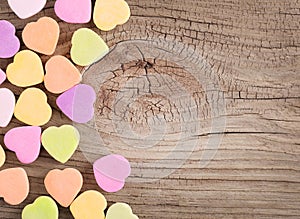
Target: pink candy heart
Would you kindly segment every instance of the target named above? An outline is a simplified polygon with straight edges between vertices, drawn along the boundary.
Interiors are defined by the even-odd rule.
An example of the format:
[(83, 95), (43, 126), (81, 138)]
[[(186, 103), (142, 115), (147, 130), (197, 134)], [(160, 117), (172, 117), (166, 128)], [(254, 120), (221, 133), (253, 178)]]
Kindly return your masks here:
[(130, 175), (131, 169), (130, 164), (127, 159), (120, 155), (108, 155), (97, 160), (93, 165), (94, 175), (98, 185), (104, 190), (107, 192), (116, 192), (120, 190), (124, 187), (125, 183), (125, 179)]
[(91, 17), (91, 13), (92, 7), (91, 0), (57, 0), (54, 8), (56, 15), (62, 20), (69, 23), (87, 23), (90, 21)]
[(9, 22), (5, 20), (0, 20), (0, 58), (10, 58), (12, 57), (19, 51), (20, 47), (20, 42), (18, 38), (15, 35), (16, 30), (14, 25), (13, 25)]
[(7, 0), (9, 5), (12, 10), (19, 18), (24, 19), (28, 18), (36, 14), (42, 10), (45, 7), (47, 0)]
[(41, 128), (36, 126), (26, 126), (24, 127), (20, 127), (12, 129), (5, 134), (4, 138), (4, 142), (7, 148), (10, 150), (15, 152), (17, 157), (19, 161), (25, 164), (28, 164), (33, 162), (37, 159), (40, 152), (41, 140)]
[(15, 97), (12, 91), (6, 88), (0, 88), (0, 127), (6, 127), (9, 123), (13, 115), (15, 107)]
[(96, 95), (94, 90), (91, 86), (83, 84), (79, 84), (68, 90), (62, 94), (57, 98), (56, 102), (58, 106), (62, 111), (65, 115), (73, 121), (79, 123), (86, 123), (92, 119), (94, 115), (94, 104), (96, 100)]
[(6, 75), (0, 68), (0, 86), (6, 79)]

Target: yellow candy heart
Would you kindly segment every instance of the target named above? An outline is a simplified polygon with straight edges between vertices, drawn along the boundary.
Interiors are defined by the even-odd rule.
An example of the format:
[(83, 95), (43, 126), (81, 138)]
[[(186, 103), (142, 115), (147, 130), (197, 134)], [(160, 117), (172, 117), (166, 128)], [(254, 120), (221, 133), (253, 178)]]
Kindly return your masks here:
[(96, 0), (93, 17), (94, 22), (99, 29), (101, 30), (108, 31), (113, 29), (118, 25), (124, 24), (125, 23), (129, 20), (130, 14), (130, 9), (126, 1), (122, 0)]
[(78, 146), (80, 139), (80, 135), (77, 129), (74, 127), (70, 125), (64, 125), (60, 127), (54, 127), (54, 126), (47, 128), (42, 134), (42, 138), (41, 136), (43, 146), (50, 155), (56, 160), (62, 163), (66, 163), (74, 153), (76, 150)]
[(105, 210), (107, 206), (107, 202), (105, 198), (100, 192), (92, 190), (90, 190), (83, 193), (74, 200), (70, 207), (71, 212), (74, 218), (79, 219), (103, 219), (105, 218), (104, 211)]
[(6, 158), (6, 156), (5, 151), (4, 151), (2, 146), (0, 144), (0, 167), (2, 167), (5, 162)]
[(124, 203), (115, 203), (109, 208), (107, 212), (106, 219), (139, 219), (136, 215), (132, 213), (132, 209), (131, 208), (128, 204)]
[(72, 47), (70, 52), (71, 56), (71, 58), (74, 62), (75, 63), (82, 66), (86, 66), (90, 65), (99, 60), (103, 57), (109, 52), (109, 48), (103, 40), (98, 34), (91, 30), (87, 28), (81, 28), (74, 33), (72, 39)]
[(23, 50), (16, 54), (14, 58), (14, 62), (9, 65), (8, 65), (6, 73), (7, 75), (7, 79), (13, 84), (20, 87), (26, 87), (38, 84), (42, 82), (43, 82), (44, 76), (44, 72), (41, 60), (39, 56), (35, 53), (29, 50)]
[(37, 88), (28, 88), (22, 92), (17, 102), (14, 113), (15, 117), (19, 120), (29, 125), (36, 126), (41, 126), (47, 123), (50, 119), (52, 115), (52, 110), (50, 106), (48, 105), (47, 101), (47, 97), (45, 93), (41, 90)]

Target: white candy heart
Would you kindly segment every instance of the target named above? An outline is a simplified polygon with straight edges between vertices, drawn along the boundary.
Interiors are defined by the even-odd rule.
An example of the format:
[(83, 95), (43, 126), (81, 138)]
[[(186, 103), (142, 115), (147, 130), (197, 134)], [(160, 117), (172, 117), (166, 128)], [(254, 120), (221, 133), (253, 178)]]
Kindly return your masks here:
[(0, 91), (0, 127), (6, 127), (9, 123), (12, 117), (14, 111), (15, 105), (15, 97), (13, 93), (13, 92), (6, 88), (1, 88)]
[(19, 17), (19, 18), (24, 19), (28, 18), (38, 13), (39, 12), (45, 7), (47, 0), (8, 0), (8, 3), (13, 12)]

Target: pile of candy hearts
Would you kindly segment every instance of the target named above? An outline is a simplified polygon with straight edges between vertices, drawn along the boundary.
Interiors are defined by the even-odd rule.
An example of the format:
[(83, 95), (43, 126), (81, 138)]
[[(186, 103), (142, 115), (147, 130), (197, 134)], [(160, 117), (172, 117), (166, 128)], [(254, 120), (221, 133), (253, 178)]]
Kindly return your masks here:
[[(66, 163), (76, 151), (80, 141), (80, 132), (72, 125), (53, 126), (44, 130), (40, 127), (49, 122), (52, 116), (52, 109), (47, 101), (47, 96), (43, 90), (32, 87), (43, 82), (47, 91), (59, 95), (56, 101), (58, 107), (69, 119), (76, 123), (87, 123), (93, 118), (96, 95), (92, 87), (85, 84), (81, 84), (82, 76), (75, 64), (81, 66), (88, 66), (101, 59), (109, 52), (109, 48), (101, 37), (91, 29), (81, 28), (74, 32), (70, 54), (71, 60), (59, 55), (51, 56), (44, 66), (38, 54), (53, 55), (56, 49), (60, 34), (60, 28), (56, 20), (49, 17), (42, 17), (35, 22), (28, 23), (22, 32), (22, 41), (28, 49), (20, 51), (20, 40), (15, 36), (16, 28), (8, 21), (0, 19), (0, 58), (9, 58), (14, 57), (13, 63), (9, 64), (5, 72), (0, 69), (0, 84), (7, 80), (14, 85), (25, 89), (16, 101), (14, 93), (6, 88), (0, 88), (0, 127), (7, 127), (13, 117), (27, 125), (9, 130), (4, 137), (4, 143), (7, 149), (15, 152), (17, 159), (24, 164), (31, 164), (37, 159), (40, 153), (41, 145), (56, 160), (61, 163)], [(137, 219), (129, 205), (124, 203), (116, 203), (109, 207), (105, 216), (104, 212), (107, 208), (107, 201), (101, 193), (95, 190), (86, 191), (80, 194), (83, 183), (83, 178), (80, 172), (72, 167), (63, 170), (53, 169), (45, 176), (44, 183), (46, 189), (50, 196), (40, 196), (31, 204), (26, 206), (22, 212), (22, 219), (58, 219), (59, 213), (57, 204), (70, 210), (75, 219)], [(112, 154), (98, 159), (93, 166), (94, 175), (98, 185), (106, 192), (116, 192), (122, 189), (131, 171), (130, 164), (127, 159), (120, 155)], [(118, 25), (126, 23), (130, 16), (130, 8), (124, 0), (96, 0), (93, 12), (93, 21), (98, 28), (104, 31), (112, 30)], [(26, 172), (23, 168), (17, 167), (0, 171), (0, 195), (9, 205), (18, 205), (26, 199), (29, 193), (29, 180)], [(57, 16), (62, 20), (69, 23), (88, 23), (92, 16), (92, 5), (91, 0), (56, 0), (54, 10)], [(26, 19), (38, 13), (45, 7), (47, 0), (7, 0), (12, 11), (21, 19)], [(6, 159), (4, 150), (0, 144), (0, 167), (4, 164)]]

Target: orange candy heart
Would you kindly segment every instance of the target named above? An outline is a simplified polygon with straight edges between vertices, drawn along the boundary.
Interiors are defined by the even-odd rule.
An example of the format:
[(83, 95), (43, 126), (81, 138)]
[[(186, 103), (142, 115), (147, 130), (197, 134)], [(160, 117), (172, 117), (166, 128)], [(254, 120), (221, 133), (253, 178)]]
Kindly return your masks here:
[(76, 198), (73, 202), (70, 207), (70, 210), (74, 218), (79, 219), (105, 219), (105, 217), (104, 210), (105, 210), (107, 206), (107, 202), (105, 198), (100, 192), (93, 190), (88, 190), (83, 193)]
[(27, 197), (29, 193), (29, 183), (26, 171), (22, 168), (10, 168), (12, 169), (7, 169), (0, 171), (0, 196), (4, 198), (4, 201), (11, 205), (17, 205), (23, 202)]
[(82, 188), (83, 182), (83, 178), (81, 174), (78, 170), (71, 168), (66, 168), (68, 169), (61, 170), (55, 169), (50, 171), (45, 178), (44, 183), (47, 191), (60, 205), (64, 207), (68, 207), (73, 201)]
[(57, 94), (61, 93), (71, 88), (79, 83), (80, 83), (82, 77), (78, 69), (66, 58), (58, 55), (59, 56), (55, 56), (48, 60), (45, 67), (46, 69), (46, 74), (44, 78), (44, 81), (46, 89), (51, 92)]
[(52, 55), (54, 52), (56, 48), (59, 37), (60, 30), (59, 27), (58, 23), (53, 19), (49, 17), (42, 17), (36, 22), (32, 22), (27, 24), (24, 29), (22, 33), (22, 37), (25, 44), (28, 48), (40, 53), (47, 55)]

